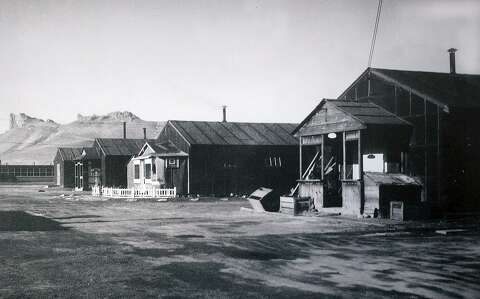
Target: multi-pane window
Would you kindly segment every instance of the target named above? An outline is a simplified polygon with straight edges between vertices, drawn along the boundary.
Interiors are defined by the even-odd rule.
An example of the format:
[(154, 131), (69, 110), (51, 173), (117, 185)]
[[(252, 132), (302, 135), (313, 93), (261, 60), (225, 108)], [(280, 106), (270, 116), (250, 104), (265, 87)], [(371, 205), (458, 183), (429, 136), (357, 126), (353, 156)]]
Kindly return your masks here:
[(134, 167), (134, 179), (140, 179), (140, 166), (139, 164), (135, 164)]
[(145, 165), (144, 170), (145, 170), (144, 174), (145, 172), (145, 179), (151, 179), (151, 165), (150, 163), (146, 164), (148, 163), (143, 164)]
[(265, 159), (265, 166), (267, 167), (271, 167), (278, 168), (282, 167), (282, 158), (279, 156), (270, 156)]

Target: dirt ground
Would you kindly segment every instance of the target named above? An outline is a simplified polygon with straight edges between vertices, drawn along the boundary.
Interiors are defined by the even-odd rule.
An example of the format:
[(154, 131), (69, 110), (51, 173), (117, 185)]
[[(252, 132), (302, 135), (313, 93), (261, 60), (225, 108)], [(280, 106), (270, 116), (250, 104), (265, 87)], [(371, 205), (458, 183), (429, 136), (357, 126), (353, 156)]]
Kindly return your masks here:
[[(240, 209), (250, 205), (243, 199), (218, 200), (202, 198), (198, 201), (153, 202), (149, 201), (127, 202), (123, 200), (100, 201), (88, 196), (69, 196), (71, 192), (56, 189), (27, 186), (3, 186), (0, 191), (0, 297), (5, 298), (173, 298), (177, 297), (205, 298), (476, 298), (480, 298), (480, 233), (478, 220), (448, 222), (442, 221), (397, 223), (373, 219), (356, 219), (337, 216), (307, 217), (254, 213)], [(435, 233), (435, 229), (460, 227), (466, 231), (443, 235)]]

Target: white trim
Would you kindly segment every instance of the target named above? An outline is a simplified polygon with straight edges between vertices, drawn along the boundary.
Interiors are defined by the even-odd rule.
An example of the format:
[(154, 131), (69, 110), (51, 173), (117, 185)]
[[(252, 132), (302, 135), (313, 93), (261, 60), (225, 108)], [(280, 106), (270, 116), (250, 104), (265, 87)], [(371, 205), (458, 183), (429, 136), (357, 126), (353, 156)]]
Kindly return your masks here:
[(169, 124), (175, 129), (175, 130), (185, 141), (185, 143), (186, 141), (188, 145), (191, 146), (191, 144), (180, 132), (173, 124), (170, 120), (166, 123)]

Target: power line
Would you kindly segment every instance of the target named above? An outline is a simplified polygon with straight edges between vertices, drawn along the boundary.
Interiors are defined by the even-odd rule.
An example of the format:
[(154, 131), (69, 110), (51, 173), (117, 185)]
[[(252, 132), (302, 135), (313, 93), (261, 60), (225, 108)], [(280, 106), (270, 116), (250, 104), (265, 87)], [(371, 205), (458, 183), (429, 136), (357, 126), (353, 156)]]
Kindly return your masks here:
[(378, 30), (378, 26), (381, 14), (382, 4), (383, 6), (383, 0), (379, 0), (377, 9), (377, 13), (375, 23), (374, 30), (372, 38), (369, 56), (368, 63), (368, 67), (371, 67), (372, 60), (373, 58), (374, 50), (376, 39), (377, 34)]

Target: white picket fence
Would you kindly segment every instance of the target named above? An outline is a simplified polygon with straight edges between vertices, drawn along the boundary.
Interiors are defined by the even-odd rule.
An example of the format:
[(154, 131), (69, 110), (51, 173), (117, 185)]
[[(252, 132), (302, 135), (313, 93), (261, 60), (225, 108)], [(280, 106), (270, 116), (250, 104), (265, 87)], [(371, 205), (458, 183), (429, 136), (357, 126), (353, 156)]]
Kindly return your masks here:
[(172, 198), (176, 197), (176, 187), (169, 189), (159, 189), (155, 188), (147, 189), (123, 188), (103, 187), (97, 186), (99, 187), (92, 187), (92, 196), (101, 196), (111, 198), (124, 198), (128, 199), (145, 198), (150, 198), (165, 199)]

